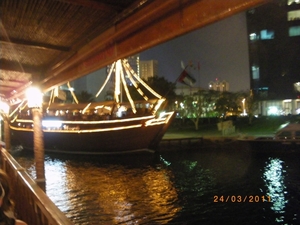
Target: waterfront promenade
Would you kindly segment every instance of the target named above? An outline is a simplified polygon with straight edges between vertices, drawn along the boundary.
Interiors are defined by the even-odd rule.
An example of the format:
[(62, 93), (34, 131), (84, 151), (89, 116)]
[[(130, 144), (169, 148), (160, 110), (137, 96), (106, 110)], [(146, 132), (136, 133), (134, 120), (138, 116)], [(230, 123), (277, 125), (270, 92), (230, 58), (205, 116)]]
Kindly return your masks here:
[(270, 116), (266, 117), (254, 118), (251, 124), (249, 124), (249, 119), (246, 117), (239, 117), (234, 120), (230, 121), (225, 121), (225, 124), (230, 124), (229, 130), (225, 125), (225, 132), (220, 131), (221, 125), (218, 126), (218, 121), (215, 119), (209, 122), (202, 121), (199, 125), (199, 129), (195, 131), (195, 127), (192, 122), (188, 120), (183, 123), (183, 121), (179, 119), (175, 119), (165, 134), (160, 144), (161, 147), (165, 146), (169, 147), (183, 144), (198, 143), (206, 143), (210, 144), (215, 143), (222, 143), (230, 141), (235, 141), (238, 139), (252, 139), (258, 137), (271, 137), (275, 135), (276, 131), (289, 123), (300, 123), (300, 116)]
[(270, 126), (263, 129), (256, 128), (256, 126), (250, 126), (246, 127), (244, 126), (241, 130), (240, 128), (236, 128), (234, 132), (226, 134), (223, 134), (222, 131), (218, 131), (217, 126), (216, 124), (212, 124), (208, 125), (204, 125), (200, 126), (198, 130), (195, 130), (192, 126), (180, 128), (172, 128), (174, 127), (169, 128), (163, 137), (163, 140), (169, 139), (200, 138), (208, 139), (223, 138), (228, 138), (233, 139), (241, 137), (250, 136), (256, 137), (261, 136), (273, 136), (276, 131), (277, 128)]
[(262, 136), (272, 136), (276, 129), (271, 128), (265, 130), (253, 128), (252, 126), (246, 126), (241, 129), (234, 127), (234, 129), (230, 129), (225, 132), (219, 131), (217, 125), (218, 124), (208, 124), (204, 125), (200, 125), (197, 131), (193, 126), (181, 127), (171, 127), (168, 129), (160, 143), (160, 149), (166, 149), (170, 150), (176, 148), (180, 148), (186, 146), (197, 146), (200, 144), (203, 148), (203, 145), (208, 146), (213, 146), (216, 144), (226, 144), (234, 142), (239, 138), (251, 138)]

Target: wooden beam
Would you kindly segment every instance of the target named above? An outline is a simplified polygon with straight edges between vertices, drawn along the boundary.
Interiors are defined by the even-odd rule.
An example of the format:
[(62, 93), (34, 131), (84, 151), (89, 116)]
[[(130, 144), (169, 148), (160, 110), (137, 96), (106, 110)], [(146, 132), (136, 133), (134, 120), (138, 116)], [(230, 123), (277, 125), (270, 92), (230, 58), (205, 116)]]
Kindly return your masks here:
[[(16, 86), (14, 90), (11, 90), (11, 86), (7, 91), (1, 91), (2, 93), (6, 93), (3, 95), (7, 97), (6, 98), (7, 100), (11, 100), (15, 98), (17, 98), (21, 96), (22, 97), (24, 97), (25, 92), (28, 87), (32, 84), (32, 81), (28, 81), (30, 82), (25, 82), (24, 84), (20, 86), (19, 84), (17, 88)], [(1, 87), (2, 87), (1, 83), (0, 86)]]
[(117, 7), (114, 5), (107, 4), (102, 2), (99, 2), (91, 0), (58, 0), (56, 1), (65, 2), (71, 4), (81, 5), (81, 6), (93, 8), (99, 9), (105, 11), (112, 12), (116, 13), (116, 12), (121, 10), (122, 9), (121, 7)]
[(269, 2), (269, 0), (204, 0), (167, 0), (163, 1), (159, 0), (154, 0), (143, 8), (109, 29), (93, 40), (81, 49), (72, 57), (59, 66), (48, 71), (41, 82), (46, 90), (56, 85), (60, 85), (95, 71), (120, 58), (123, 58), (145, 50), (174, 38), (238, 13), (260, 5)]
[(1, 78), (0, 79), (0, 86), (3, 87), (12, 87), (15, 85), (3, 85), (3, 83), (9, 83), (7, 84), (12, 83), (17, 83), (18, 85), (21, 84), (25, 84), (29, 82), (27, 80), (26, 82), (24, 81), (12, 79), (8, 79), (8, 80)]
[(35, 74), (40, 74), (42, 70), (43, 69), (35, 66), (22, 64), (24, 65), (22, 65), (18, 62), (14, 62), (3, 59), (0, 59), (0, 70), (16, 72), (22, 73)]
[(8, 41), (1, 39), (0, 38), (0, 43), (3, 44), (11, 46), (21, 46), (31, 48), (41, 49), (46, 50), (53, 50), (66, 52), (70, 51), (70, 47), (60, 46), (43, 43), (33, 42), (17, 39), (11, 39)]

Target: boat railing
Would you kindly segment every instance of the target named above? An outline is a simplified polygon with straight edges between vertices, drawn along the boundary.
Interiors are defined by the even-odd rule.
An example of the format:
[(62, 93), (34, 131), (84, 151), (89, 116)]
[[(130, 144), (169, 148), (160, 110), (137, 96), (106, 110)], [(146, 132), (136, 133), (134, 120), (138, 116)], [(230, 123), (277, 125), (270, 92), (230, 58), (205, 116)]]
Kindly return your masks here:
[(71, 225), (73, 224), (57, 207), (49, 198), (46, 194), (21, 166), (19, 164), (5, 149), (0, 146), (1, 152), (1, 167), (8, 175), (11, 180), (12, 190), (11, 196), (15, 203), (15, 211), (17, 215), (17, 218), (24, 220), (27, 224), (34, 225)]

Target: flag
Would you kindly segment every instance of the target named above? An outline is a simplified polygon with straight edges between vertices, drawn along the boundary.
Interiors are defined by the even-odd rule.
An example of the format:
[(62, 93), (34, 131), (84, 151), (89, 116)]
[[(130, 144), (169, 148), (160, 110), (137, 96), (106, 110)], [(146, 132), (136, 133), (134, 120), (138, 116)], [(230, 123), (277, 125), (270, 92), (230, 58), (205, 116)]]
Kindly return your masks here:
[(189, 75), (185, 69), (183, 71), (178, 78), (177, 81), (181, 83), (185, 84), (189, 86), (193, 86), (193, 85), (196, 81), (193, 77)]

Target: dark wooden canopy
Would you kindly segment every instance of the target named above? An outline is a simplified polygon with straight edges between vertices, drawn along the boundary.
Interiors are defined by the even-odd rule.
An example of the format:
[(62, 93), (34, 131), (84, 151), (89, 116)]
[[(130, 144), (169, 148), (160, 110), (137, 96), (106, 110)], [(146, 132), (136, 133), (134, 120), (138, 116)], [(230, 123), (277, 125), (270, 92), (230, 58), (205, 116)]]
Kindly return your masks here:
[(45, 92), (53, 87), (83, 76), (103, 67), (117, 59), (131, 55), (147, 49), (161, 43), (234, 14), (267, 2), (266, 0), (128, 0), (0, 0), (0, 40), (1, 44), (0, 59), (0, 98), (5, 99), (11, 99), (19, 95), (33, 82), (39, 84)]

